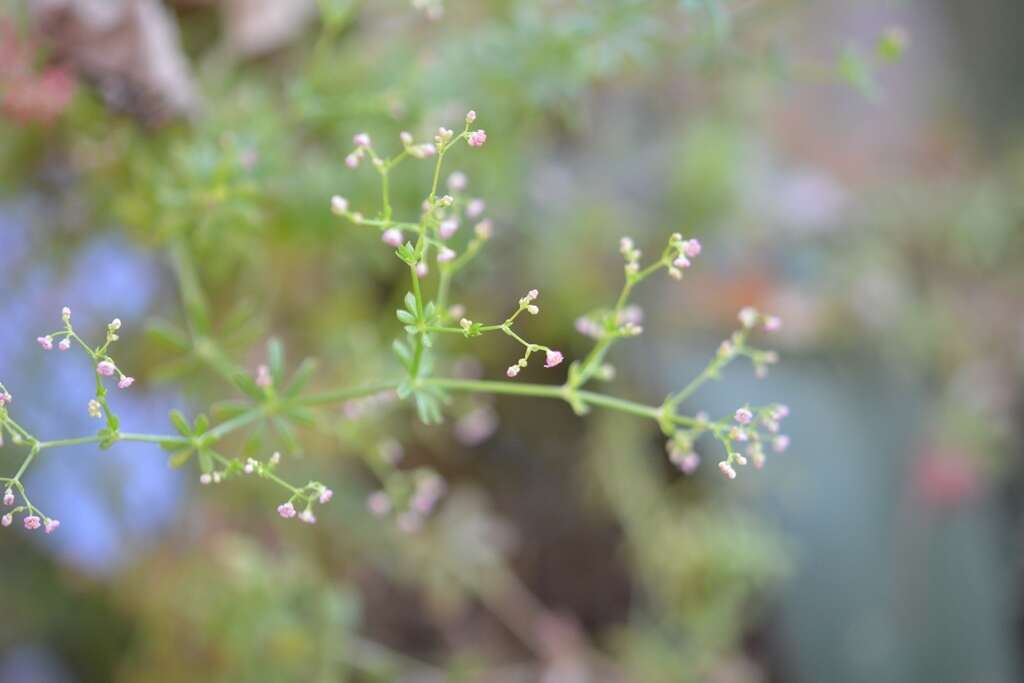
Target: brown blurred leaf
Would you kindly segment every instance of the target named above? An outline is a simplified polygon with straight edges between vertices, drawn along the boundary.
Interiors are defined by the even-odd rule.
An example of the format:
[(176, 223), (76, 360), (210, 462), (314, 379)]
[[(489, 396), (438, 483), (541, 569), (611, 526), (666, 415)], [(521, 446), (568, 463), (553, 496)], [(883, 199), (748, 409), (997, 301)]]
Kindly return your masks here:
[(137, 116), (147, 123), (156, 124), (195, 114), (199, 105), (199, 98), (189, 65), (182, 51), (176, 22), (170, 13), (156, 0), (32, 0), (30, 7), (36, 27), (56, 52), (88, 80), (95, 83), (108, 106)]

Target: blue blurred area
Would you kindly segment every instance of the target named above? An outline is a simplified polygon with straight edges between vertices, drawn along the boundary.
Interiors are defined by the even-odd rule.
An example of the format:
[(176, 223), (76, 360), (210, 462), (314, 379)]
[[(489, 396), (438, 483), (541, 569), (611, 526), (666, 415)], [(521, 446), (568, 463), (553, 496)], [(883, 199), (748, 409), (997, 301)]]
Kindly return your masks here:
[[(100, 423), (87, 415), (86, 406), (94, 391), (93, 376), (86, 358), (76, 349), (66, 352), (40, 350), (34, 338), (60, 328), (60, 307), (70, 305), (77, 330), (87, 341), (99, 338), (108, 322), (116, 316), (124, 321), (124, 337), (141, 336), (142, 322), (160, 287), (153, 257), (100, 233), (75, 246), (70, 259), (61, 267), (52, 259), (37, 259), (26, 269), (26, 262), (36, 250), (52, 251), (60, 238), (39, 218), (45, 207), (28, 200), (0, 207), (0, 272), (11, 274), (0, 305), (0, 348), (4, 348), (0, 376), (15, 398), (12, 414), (32, 433), (45, 440), (94, 434)], [(57, 534), (34, 537), (65, 563), (92, 574), (109, 575), (156, 541), (175, 519), (187, 493), (183, 476), (169, 468), (156, 446), (133, 443), (102, 451), (92, 445), (62, 449), (58, 458), (44, 451), (26, 475), (25, 484), (34, 503), (63, 524)], [(173, 398), (165, 392), (151, 391), (138, 383), (127, 391), (112, 390), (111, 400), (124, 425), (132, 431), (160, 432), (167, 429), (166, 408)], [(5, 471), (14, 471), (25, 452), (8, 444), (0, 452)]]

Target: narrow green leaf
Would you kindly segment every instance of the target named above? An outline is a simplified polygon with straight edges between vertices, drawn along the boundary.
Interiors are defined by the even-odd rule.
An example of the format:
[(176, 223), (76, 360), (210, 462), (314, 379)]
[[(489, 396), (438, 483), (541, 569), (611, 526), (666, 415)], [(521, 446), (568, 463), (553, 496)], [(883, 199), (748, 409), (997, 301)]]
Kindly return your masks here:
[(186, 418), (181, 412), (175, 409), (170, 411), (169, 416), (172, 423), (175, 428), (181, 436), (191, 436), (191, 431)]

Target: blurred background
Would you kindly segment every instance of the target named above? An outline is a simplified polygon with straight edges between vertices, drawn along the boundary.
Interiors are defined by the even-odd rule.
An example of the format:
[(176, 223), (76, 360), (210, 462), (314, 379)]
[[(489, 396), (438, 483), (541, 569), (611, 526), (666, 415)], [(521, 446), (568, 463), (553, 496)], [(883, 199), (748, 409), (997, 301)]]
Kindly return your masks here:
[[(308, 355), (320, 359), (316, 388), (362, 383), (400, 372), (390, 347), (408, 274), (374, 233), (332, 217), (327, 200), (335, 192), (370, 213), (378, 191), (373, 171), (343, 167), (353, 133), (366, 130), (390, 153), (402, 129), (423, 138), (475, 108), (489, 137), (484, 149), (453, 151), (446, 168), (467, 173), (470, 195), (485, 198), (496, 236), (452, 292), (477, 319), (500, 318), (528, 288), (540, 288), (544, 313), (527, 321), (529, 336), (579, 359), (590, 347), (572, 320), (616, 296), (622, 280), (617, 238), (629, 234), (650, 254), (675, 230), (702, 240), (705, 252), (681, 285), (662, 277), (638, 291), (646, 333), (615, 348), (612, 393), (655, 404), (703, 368), (745, 304), (780, 314), (786, 323), (772, 342), (783, 359), (763, 381), (739, 363), (684, 406), (723, 415), (743, 403), (787, 402), (790, 450), (728, 484), (714, 468), (716, 444), (705, 444), (703, 468), (686, 478), (668, 464), (657, 425), (604, 411), (579, 419), (561, 402), (457, 395), (441, 427), (424, 427), (405, 404), (331, 406), (312, 427), (228, 440), (228, 453), (285, 451), (284, 472), (327, 482), (337, 493), (314, 528), (277, 518), (278, 492), (251, 481), (200, 489), (194, 469), (172, 470), (160, 450), (142, 443), (45, 451), (25, 480), (35, 503), (64, 523), (52, 537), (7, 528), (0, 535), (0, 683), (228, 681), (859, 682), (998, 683), (1022, 680), (1021, 435), (1024, 353), (1024, 6), (1016, 0), (627, 0), (616, 2), (557, 0), (4, 0), (0, 33), (0, 379), (16, 397), (15, 419), (45, 439), (88, 434), (91, 380), (81, 358), (41, 354), (35, 342), (70, 304), (79, 330), (96, 338), (115, 315), (124, 322), (118, 360), (138, 381), (115, 398), (124, 426), (166, 434), (171, 407), (191, 415), (239, 394), (179, 341), (185, 319), (176, 274), (187, 256), (210, 303), (213, 336), (230, 359), (254, 371), (272, 335), (283, 340), (291, 369)], [(366, 459), (400, 452), (403, 466), (430, 466), (444, 475), (450, 491), (423, 531), (409, 535), (365, 510), (374, 481)], [(445, 370), (498, 379), (517, 351), (509, 340), (445, 340)], [(397, 215), (416, 216), (431, 169), (415, 163), (393, 176)], [(25, 452), (8, 444), (0, 449), (3, 474), (15, 471)], [(530, 369), (525, 381), (562, 381), (562, 370)]]

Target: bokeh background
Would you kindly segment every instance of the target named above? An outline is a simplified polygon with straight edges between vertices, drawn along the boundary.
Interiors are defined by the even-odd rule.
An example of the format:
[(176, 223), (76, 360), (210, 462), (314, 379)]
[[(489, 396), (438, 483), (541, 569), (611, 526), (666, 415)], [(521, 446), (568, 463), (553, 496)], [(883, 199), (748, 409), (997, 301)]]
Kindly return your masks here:
[[(710, 466), (687, 478), (668, 465), (656, 425), (605, 412), (579, 419), (563, 404), (531, 399), (457, 396), (442, 427), (425, 427), (404, 404), (324, 412), (315, 427), (228, 448), (285, 449), (287, 472), (328, 482), (338, 493), (314, 528), (276, 518), (277, 493), (250, 481), (201, 489), (193, 470), (172, 470), (159, 450), (140, 443), (46, 451), (26, 480), (35, 503), (64, 523), (52, 537), (7, 528), (0, 536), (0, 682), (519, 681), (998, 683), (1022, 680), (1021, 431), (1024, 347), (1024, 6), (1015, 0), (625, 0), (289, 0), (7, 0), (0, 26), (0, 376), (15, 396), (18, 421), (48, 439), (93, 431), (84, 409), (92, 379), (77, 358), (42, 354), (34, 342), (69, 304), (82, 331), (97, 335), (114, 315), (125, 321), (118, 359), (139, 381), (115, 400), (124, 425), (165, 434), (171, 407), (192, 415), (238, 392), (170, 341), (185, 319), (175, 274), (175, 249), (188, 253), (211, 304), (217, 338), (233, 361), (255, 370), (272, 335), (284, 340), (289, 366), (315, 355), (319, 388), (391, 377), (399, 368), (390, 351), (407, 272), (376, 237), (330, 215), (327, 199), (336, 192), (369, 211), (377, 190), (372, 172), (343, 167), (353, 133), (366, 129), (383, 147), (407, 129), (422, 137), (476, 109), (489, 142), (451, 155), (496, 224), (495, 238), (453, 293), (479, 319), (498, 318), (531, 286), (542, 291), (543, 314), (528, 321), (530, 334), (578, 359), (590, 347), (571, 322), (617, 294), (621, 276), (618, 237), (630, 235), (651, 254), (677, 229), (704, 242), (704, 253), (681, 285), (662, 277), (639, 291), (646, 334), (615, 348), (613, 392), (655, 404), (701, 369), (746, 304), (781, 314), (786, 325), (773, 341), (783, 360), (764, 381), (738, 366), (686, 403), (686, 410), (726, 414), (745, 401), (789, 403), (791, 450), (729, 484)], [(423, 531), (408, 535), (366, 512), (364, 498), (374, 485), (365, 457), (401, 444), (405, 464), (435, 467), (449, 482), (449, 494)], [(495, 379), (516, 356), (507, 340), (446, 340), (447, 368)], [(413, 165), (395, 173), (396, 210), (415, 216), (429, 170)], [(24, 451), (0, 448), (3, 472), (15, 471)], [(561, 381), (561, 374), (530, 370), (529, 381)]]

